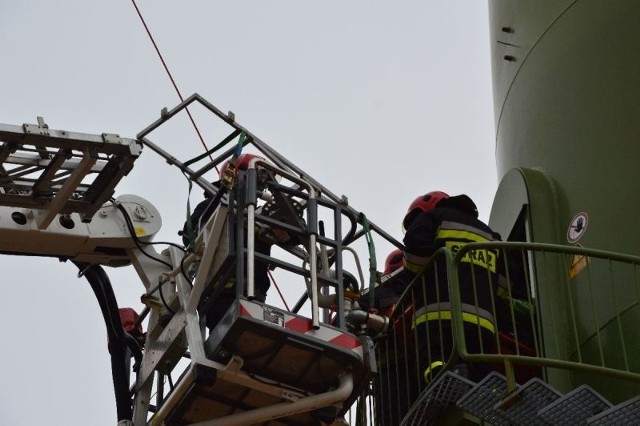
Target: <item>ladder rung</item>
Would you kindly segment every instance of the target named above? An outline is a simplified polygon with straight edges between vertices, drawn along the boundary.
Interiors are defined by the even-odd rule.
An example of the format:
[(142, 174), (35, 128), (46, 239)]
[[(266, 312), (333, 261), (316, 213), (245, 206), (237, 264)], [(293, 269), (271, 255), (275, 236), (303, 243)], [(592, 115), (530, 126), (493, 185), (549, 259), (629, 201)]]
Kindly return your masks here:
[(50, 129), (39, 116), (37, 125), (27, 124), (20, 126), (0, 124), (0, 206), (33, 209), (38, 209), (38, 227), (45, 230), (57, 214), (67, 215), (73, 213), (78, 213), (83, 221), (88, 222), (99, 208), (113, 195), (114, 188), (125, 175), (132, 169), (134, 160), (140, 155), (142, 143), (134, 139), (121, 138), (117, 135), (110, 134), (92, 135)]

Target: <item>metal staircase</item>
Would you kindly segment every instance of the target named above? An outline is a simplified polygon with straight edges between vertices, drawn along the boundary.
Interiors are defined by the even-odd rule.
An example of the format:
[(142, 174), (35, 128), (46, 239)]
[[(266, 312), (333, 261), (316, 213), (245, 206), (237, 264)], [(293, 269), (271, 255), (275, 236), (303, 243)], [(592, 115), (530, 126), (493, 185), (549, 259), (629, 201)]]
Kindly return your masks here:
[(626, 425), (638, 424), (640, 420), (640, 396), (618, 404), (613, 405), (587, 385), (583, 385), (564, 395), (538, 378), (531, 379), (508, 394), (506, 378), (501, 374), (494, 371), (479, 382), (475, 383), (448, 370), (430, 387), (414, 405), (401, 424), (403, 425), (449, 424), (453, 413), (460, 410), (465, 421), (478, 424), (523, 426), (538, 425)]

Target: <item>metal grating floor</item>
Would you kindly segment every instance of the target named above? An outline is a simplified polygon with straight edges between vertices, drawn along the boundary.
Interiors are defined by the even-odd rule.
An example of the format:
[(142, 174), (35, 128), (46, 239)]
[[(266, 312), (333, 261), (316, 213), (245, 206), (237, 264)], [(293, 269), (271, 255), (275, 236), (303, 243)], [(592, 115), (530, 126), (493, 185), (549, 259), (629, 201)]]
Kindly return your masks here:
[(546, 425), (545, 421), (539, 418), (536, 414), (539, 410), (562, 396), (558, 391), (554, 389), (538, 378), (534, 378), (526, 383), (519, 389), (498, 403), (494, 408), (512, 422), (517, 425)]
[(468, 379), (449, 371), (447, 371), (434, 385), (429, 393), (429, 398), (440, 405), (447, 406), (454, 403), (471, 388), (476, 384)]
[(411, 410), (403, 420), (402, 425), (424, 425), (429, 423), (437, 414), (439, 410), (453, 404), (463, 395), (473, 387), (475, 383), (450, 371), (446, 371), (433, 385), (428, 388), (416, 402)]
[(587, 425), (617, 425), (635, 425), (640, 424), (640, 396), (613, 407), (587, 420)]
[(492, 372), (460, 398), (457, 402), (458, 407), (467, 412), (493, 425), (509, 425), (509, 421), (500, 415), (494, 408), (497, 403), (501, 401), (506, 392), (507, 387), (505, 377), (501, 374), (496, 372)]
[(548, 423), (553, 424), (572, 426), (573, 425), (584, 425), (589, 418), (611, 407), (611, 403), (609, 402), (587, 385), (583, 385), (559, 398), (552, 403), (538, 411), (538, 416)]

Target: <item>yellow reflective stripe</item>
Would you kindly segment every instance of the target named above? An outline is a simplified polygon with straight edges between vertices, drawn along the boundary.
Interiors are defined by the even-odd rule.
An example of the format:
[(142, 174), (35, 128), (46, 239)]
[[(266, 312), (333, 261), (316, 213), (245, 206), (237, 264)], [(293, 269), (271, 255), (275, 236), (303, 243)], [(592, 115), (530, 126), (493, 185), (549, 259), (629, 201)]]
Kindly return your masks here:
[(437, 233), (436, 238), (447, 239), (463, 239), (475, 242), (488, 242), (489, 240), (483, 236), (477, 234), (473, 232), (467, 231), (456, 230), (448, 229), (440, 229)]
[(417, 274), (420, 270), (424, 264), (418, 264), (410, 262), (407, 258), (405, 258), (403, 264), (404, 262), (404, 268), (413, 273)]
[[(437, 303), (432, 303), (420, 308), (415, 311), (414, 315), (415, 319), (426, 312), (451, 311), (452, 304), (449, 302), (439, 302)], [(495, 322), (492, 313), (489, 311), (474, 305), (466, 303), (461, 303), (462, 312), (465, 312), (477, 315), (486, 319), (492, 322)]]
[(494, 238), (493, 234), (478, 228), (475, 226), (458, 222), (444, 220), (440, 225), (439, 229), (448, 230), (468, 231), (474, 234), (478, 235), (487, 239), (488, 240), (493, 240)]
[(433, 370), (438, 367), (444, 366), (444, 362), (442, 361), (433, 361), (429, 366), (424, 372), (423, 374), (424, 378), (425, 381), (429, 382), (432, 378), (430, 377)]
[(421, 265), (423, 265), (427, 263), (430, 257), (428, 256), (422, 256), (416, 255), (406, 252), (404, 254), (404, 260), (408, 261), (414, 264)]
[[(428, 312), (416, 317), (414, 321), (414, 326), (424, 322), (432, 321), (437, 320), (452, 320), (452, 311), (439, 311), (437, 312)], [(481, 327), (486, 329), (491, 332), (495, 334), (495, 327), (493, 323), (487, 319), (470, 313), (463, 312), (462, 317), (463, 321), (479, 325)]]

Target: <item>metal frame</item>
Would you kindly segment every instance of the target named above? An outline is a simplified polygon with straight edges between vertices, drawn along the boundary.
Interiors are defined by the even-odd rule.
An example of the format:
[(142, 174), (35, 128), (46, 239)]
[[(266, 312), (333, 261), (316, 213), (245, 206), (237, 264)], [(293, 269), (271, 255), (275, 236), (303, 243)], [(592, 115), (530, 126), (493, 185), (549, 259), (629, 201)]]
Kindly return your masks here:
[[(113, 195), (114, 189), (119, 182), (132, 168), (134, 162), (141, 152), (142, 146), (140, 142), (113, 134), (94, 135), (50, 129), (39, 116), (38, 125), (26, 124), (19, 126), (0, 124), (0, 206), (9, 206), (40, 209), (42, 213), (38, 218), (38, 229), (46, 229), (58, 214), (67, 215), (78, 212), (83, 222), (89, 222), (98, 209)], [(91, 182), (91, 175), (96, 175)]]
[[(319, 287), (328, 285), (335, 288), (338, 304), (337, 326), (346, 333), (344, 292), (342, 280), (342, 249), (365, 234), (357, 228), (361, 214), (348, 206), (346, 197), (337, 197), (244, 128), (236, 123), (232, 115), (226, 115), (196, 94), (170, 111), (163, 110), (162, 117), (137, 135), (138, 139), (172, 165), (176, 166), (190, 179), (209, 193), (216, 194), (218, 189), (204, 178), (204, 174), (233, 154), (238, 144), (233, 140), (245, 134), (244, 145), (253, 145), (271, 162), (253, 161), (239, 179), (240, 183), (200, 230), (193, 252), (185, 254), (171, 247), (161, 255), (172, 268), (156, 266), (153, 273), (148, 273), (148, 262), (140, 251), (132, 251), (134, 262), (147, 288), (145, 299), (155, 314), (151, 317), (146, 352), (135, 388), (134, 425), (146, 422), (151, 408), (150, 401), (155, 371), (165, 372), (164, 363), (169, 363), (169, 371), (180, 355), (172, 347), (190, 358), (189, 366), (176, 386), (167, 397), (159, 394), (155, 418), (160, 421), (179, 405), (183, 397), (191, 390), (191, 373), (203, 367), (211, 369), (218, 379), (281, 396), (291, 393), (292, 402), (261, 408), (215, 421), (232, 424), (244, 424), (268, 417), (275, 418), (338, 403), (353, 396), (353, 383), (362, 381), (343, 373), (339, 389), (304, 397), (294, 395), (288, 386), (267, 385), (253, 375), (248, 375), (241, 370), (242, 361), (233, 357), (225, 364), (209, 359), (205, 353), (203, 321), (198, 319), (198, 308), (203, 294), (211, 291), (212, 280), (225, 274), (222, 268), (229, 268), (228, 262), (220, 257), (231, 256), (235, 263), (236, 293), (241, 296), (246, 288), (250, 301), (254, 293), (255, 260), (266, 256), (255, 252), (254, 225), (279, 226), (297, 235), (304, 235), (303, 248), (297, 247), (290, 250), (293, 255), (303, 260), (303, 268), (271, 257), (267, 260), (284, 269), (302, 276), (309, 281), (309, 287), (302, 298), (310, 298), (312, 305), (311, 328), (321, 334), (327, 333), (319, 318)], [(231, 131), (218, 146), (196, 159), (182, 162), (149, 140), (148, 135), (193, 102), (199, 103), (231, 126)], [(280, 219), (263, 215), (263, 206), (258, 207), (257, 167), (290, 182), (291, 186), (280, 185), (273, 179), (267, 186), (279, 203), (288, 203), (295, 197), (306, 211), (306, 223), (287, 223)], [(333, 211), (334, 235), (330, 237), (318, 233), (318, 205)], [(175, 314), (171, 315), (159, 302), (157, 293), (161, 285), (164, 290), (165, 299)], [(366, 369), (375, 368), (372, 354), (368, 345), (362, 362)], [(192, 168), (193, 163), (211, 154), (215, 159), (199, 169)], [(369, 227), (396, 246), (400, 244), (373, 224)], [(346, 217), (352, 225), (343, 236), (342, 220)], [(318, 271), (318, 243), (321, 247), (322, 269)], [(334, 263), (336, 277), (324, 273)], [(192, 270), (194, 280), (184, 276), (184, 270)], [(159, 322), (163, 314), (171, 318), (168, 322)], [(329, 256), (325, 247), (335, 250)], [(243, 279), (246, 261), (247, 279)], [(320, 340), (316, 345), (331, 344)], [(158, 385), (158, 393), (164, 390)], [(247, 240), (244, 246), (245, 231)]]
[[(188, 164), (180, 161), (147, 138), (151, 133), (180, 112), (194, 103), (199, 104), (214, 114), (234, 129), (219, 145), (222, 145), (209, 151), (213, 153), (222, 149), (223, 145), (231, 141), (242, 132), (247, 136), (246, 142), (254, 145), (281, 169), (296, 175), (313, 186), (321, 198), (326, 198), (336, 204), (341, 206), (345, 213), (357, 218), (362, 214), (348, 205), (348, 199), (344, 196), (338, 196), (291, 162), (244, 127), (236, 122), (234, 114), (230, 112), (226, 114), (195, 92), (171, 110), (163, 110), (160, 118), (137, 134), (137, 139), (164, 158), (168, 163), (177, 167), (185, 173), (191, 176), (192, 180), (206, 190), (215, 193), (215, 189), (202, 175), (221, 163), (223, 159), (230, 157), (235, 147), (225, 150), (206, 166), (196, 171), (190, 169)], [(386, 240), (395, 245), (401, 245), (398, 241), (375, 224), (370, 222), (369, 227)]]
[[(354, 386), (361, 387), (375, 367), (371, 340), (348, 333), (344, 312), (352, 305), (344, 301), (342, 250), (366, 233), (357, 226), (363, 215), (348, 205), (346, 197), (338, 197), (234, 121), (233, 115), (225, 115), (196, 94), (171, 111), (164, 111), (161, 118), (138, 135), (140, 140), (125, 139), (113, 134), (91, 135), (49, 129), (40, 117), (37, 125), (9, 126), (0, 124), (0, 208), (8, 211), (12, 208), (32, 209), (24, 223), (14, 220), (5, 226), (7, 232), (35, 234), (36, 227), (54, 245), (49, 251), (21, 249), (21, 253), (61, 256), (55, 239), (61, 235), (76, 238), (87, 237), (88, 242), (116, 246), (120, 250), (116, 264), (132, 263), (146, 289), (142, 298), (150, 313), (144, 354), (136, 373), (136, 382), (129, 391), (134, 395), (132, 419), (127, 424), (146, 424), (150, 413), (169, 409), (190, 386), (185, 378), (166, 396), (162, 376), (169, 376), (183, 358), (190, 359), (187, 375), (195, 371), (283, 398), (283, 403), (258, 408), (220, 420), (234, 424), (303, 413), (331, 405), (343, 410), (357, 397)], [(251, 301), (254, 291), (255, 260), (267, 256), (255, 252), (254, 225), (280, 226), (301, 237), (303, 248), (298, 247), (287, 250), (303, 261), (302, 267), (273, 258), (268, 261), (305, 278), (308, 287), (301, 299), (310, 298), (312, 307), (311, 320), (291, 313), (292, 329), (268, 331), (289, 336), (280, 343), (286, 351), (295, 351), (296, 344), (311, 350), (313, 363), (326, 356), (342, 366), (345, 356), (349, 365), (334, 369), (337, 388), (326, 387), (313, 375), (306, 377), (313, 391), (303, 389), (297, 394), (290, 385), (269, 384), (241, 370), (242, 360), (235, 357), (225, 364), (211, 358), (205, 348), (204, 322), (198, 316), (201, 299), (223, 267), (227, 268), (229, 255), (236, 263), (236, 290), (241, 296), (246, 288), (250, 306), (272, 308)], [(197, 239), (195, 251), (186, 253), (173, 245), (160, 254), (150, 245), (143, 246), (133, 234), (111, 242), (113, 227), (119, 236), (136, 221), (142, 222), (142, 242), (149, 243), (159, 228), (160, 215), (147, 201), (134, 196), (106, 204), (121, 178), (128, 173), (145, 145), (179, 168), (194, 182), (210, 193), (217, 191), (202, 175), (232, 154), (236, 147), (224, 147), (242, 134), (247, 136), (244, 145), (253, 144), (270, 162), (255, 160), (249, 167), (245, 186), (238, 186), (239, 198), (232, 197), (208, 220)], [(182, 163), (148, 140), (146, 136), (191, 103), (197, 101), (232, 127), (231, 133), (208, 154), (221, 150), (216, 159), (196, 171), (190, 167), (196, 159)], [(278, 175), (290, 182), (290, 187), (271, 180), (267, 186), (274, 195), (274, 216), (270, 217), (257, 202), (257, 166), (274, 176)], [(339, 314), (334, 327), (320, 322), (320, 294), (327, 286), (335, 289)], [(325, 236), (318, 219), (318, 206), (329, 210), (334, 222), (334, 236)], [(238, 325), (258, 328), (274, 326), (260, 315), (250, 321), (238, 319)], [(77, 218), (88, 223), (100, 208), (100, 213), (86, 231), (64, 226)], [(302, 219), (289, 223), (279, 215), (296, 214), (306, 209), (306, 223)], [(130, 210), (130, 203), (136, 211), (139, 207), (148, 213), (121, 217), (117, 209)], [(401, 244), (370, 222), (369, 228), (393, 244)], [(105, 256), (90, 252), (81, 254), (99, 263), (111, 264)], [(101, 227), (110, 231), (93, 240), (90, 227)], [(290, 364), (280, 362), (271, 366), (275, 377)], [(156, 408), (151, 404), (156, 377)], [(344, 233), (342, 223), (346, 217), (351, 226)], [(307, 332), (295, 328), (302, 323), (309, 324)], [(243, 279), (245, 259), (248, 271), (247, 280)], [(247, 230), (247, 247), (241, 242)], [(356, 255), (361, 282), (362, 272)], [(53, 220), (60, 216), (60, 225)], [(301, 363), (302, 371), (309, 367)]]
[[(196, 93), (195, 93), (170, 110), (163, 108), (160, 118), (136, 135), (143, 144), (164, 158), (168, 164), (178, 167), (182, 172), (205, 191), (214, 195), (218, 189), (205, 179), (203, 175), (219, 165), (226, 159), (231, 157), (238, 145), (234, 140), (242, 134), (246, 136), (242, 146), (252, 145), (277, 167), (271, 170), (299, 184), (296, 188), (273, 188), (277, 191), (291, 191), (300, 196), (306, 187), (308, 192), (302, 196), (309, 200), (308, 191), (314, 190), (313, 204), (334, 210), (335, 235), (331, 238), (319, 235), (316, 229), (312, 231), (321, 248), (331, 247), (336, 248), (330, 262), (340, 274), (342, 270), (342, 251), (344, 247), (364, 236), (366, 230), (362, 227), (358, 228), (358, 223), (363, 217), (362, 213), (354, 209), (349, 205), (346, 197), (336, 195), (244, 127), (235, 121), (235, 115), (230, 112), (226, 114)], [(215, 115), (230, 127), (230, 132), (213, 148), (206, 153), (188, 161), (181, 161), (150, 140), (149, 136), (169, 120), (195, 104), (200, 105)], [(372, 222), (368, 222), (369, 229), (396, 247), (403, 245)], [(338, 325), (345, 326), (343, 295), (343, 291), (339, 285), (335, 288), (338, 296)], [(211, 155), (214, 159), (198, 169), (190, 168), (196, 161)], [(304, 292), (293, 309), (296, 313), (309, 297), (308, 292)], [(318, 276), (325, 283), (342, 282), (342, 276), (334, 277)], [(342, 229), (341, 218), (347, 218), (352, 226), (347, 230)], [(292, 253), (301, 259), (310, 258), (307, 253), (297, 252), (293, 249)], [(244, 258), (238, 258), (238, 268), (243, 268)], [(286, 264), (285, 269), (293, 270), (295, 266)], [(277, 224), (287, 230), (287, 223)], [(263, 223), (270, 224), (268, 218), (263, 218)], [(268, 164), (261, 164), (261, 167), (273, 167)], [(317, 209), (313, 205), (312, 210)], [(241, 237), (239, 232), (237, 238)], [(313, 288), (313, 278), (311, 284)]]

